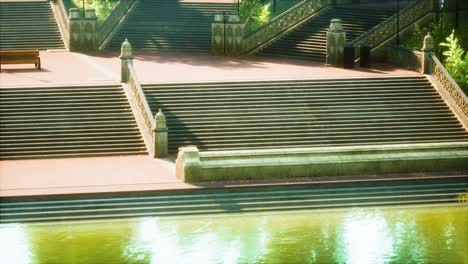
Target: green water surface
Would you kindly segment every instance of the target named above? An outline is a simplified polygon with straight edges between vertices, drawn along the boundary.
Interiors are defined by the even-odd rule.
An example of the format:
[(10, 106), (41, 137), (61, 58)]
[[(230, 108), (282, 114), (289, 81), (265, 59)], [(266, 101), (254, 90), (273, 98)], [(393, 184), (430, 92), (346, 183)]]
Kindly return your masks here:
[(328, 211), (275, 212), (260, 214), (236, 214), (178, 217), (152, 217), (109, 220), (0, 225), (0, 263), (94, 264), (147, 263), (328, 263), (376, 264), (381, 263), (440, 263), (449, 264), (468, 263), (468, 206), (443, 206), (436, 205), (423, 207), (402, 207), (356, 208)]

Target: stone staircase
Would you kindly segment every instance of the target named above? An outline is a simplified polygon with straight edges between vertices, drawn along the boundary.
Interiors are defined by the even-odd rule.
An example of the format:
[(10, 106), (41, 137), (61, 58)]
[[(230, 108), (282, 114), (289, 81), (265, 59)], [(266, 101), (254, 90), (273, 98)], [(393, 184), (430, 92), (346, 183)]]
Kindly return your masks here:
[(277, 56), (299, 59), (304, 59), (316, 61), (325, 62), (326, 54), (326, 36), (330, 23), (331, 19), (338, 18), (343, 20), (343, 27), (346, 33), (347, 43), (355, 39), (391, 16), (394, 12), (386, 10), (379, 10), (359, 8), (334, 7), (326, 10), (317, 16), (312, 18), (293, 30), (258, 53), (259, 56), (279, 57)]
[(147, 152), (124, 92), (121, 86), (109, 85), (111, 86), (89, 86), (36, 88), (0, 88), (0, 159), (14, 159), (91, 156), (146, 154)]
[(25, 197), (3, 198), (0, 202), (0, 223), (7, 223), (98, 219), (128, 217), (193, 215), (200, 214), (241, 213), (287, 210), (322, 209), (328, 209), (357, 206), (361, 207), (368, 206), (397, 205), (443, 203), (453, 203), (457, 201), (457, 196), (468, 188), (467, 175), (451, 176), (427, 177), (423, 179), (389, 179), (382, 181), (369, 179), (356, 183), (350, 182), (279, 186), (230, 188), (197, 189), (178, 191), (151, 193), (127, 194), (123, 193), (80, 196), (29, 198)]
[(236, 5), (228, 3), (180, 2), (176, 0), (140, 0), (137, 5), (120, 30), (113, 38), (106, 49), (115, 50), (119, 50), (125, 38), (128, 38), (135, 50), (158, 51), (207, 52), (211, 50), (211, 24), (214, 18), (214, 13), (225, 12), (237, 12)]
[(65, 49), (64, 44), (56, 21), (51, 7), (49, 1), (33, 1), (29, 2), (25, 1), (18, 2), (0, 1), (0, 50), (16, 49)]
[(201, 150), (227, 150), (330, 146), (363, 145), (468, 141), (468, 134), (425, 76), (395, 76), (382, 78), (355, 78), (330, 80), (322, 79), (311, 80), (196, 83), (144, 85), (143, 88), (153, 112), (161, 108), (166, 115), (169, 134), (169, 151), (175, 154), (180, 146), (195, 145)]

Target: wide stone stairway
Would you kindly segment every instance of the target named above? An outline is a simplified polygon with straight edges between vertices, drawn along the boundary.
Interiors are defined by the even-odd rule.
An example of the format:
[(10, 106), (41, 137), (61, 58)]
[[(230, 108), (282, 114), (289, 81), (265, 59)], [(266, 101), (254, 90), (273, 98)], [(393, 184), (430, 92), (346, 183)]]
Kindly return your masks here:
[(143, 154), (147, 152), (126, 97), (121, 86), (95, 86), (32, 88), (0, 88), (0, 159), (13, 159), (59, 157), (96, 156)]
[(466, 177), (434, 177), (422, 179), (405, 179), (386, 181), (379, 181), (370, 179), (366, 182), (328, 183), (305, 185), (295, 185), (259, 187), (223, 188), (212, 188), (153, 193), (143, 192), (137, 196), (133, 193), (125, 194), (74, 196), (50, 196), (40, 200), (26, 197), (22, 198), (3, 198), (0, 207), (0, 223), (79, 220), (80, 219), (101, 219), (122, 217), (165, 216), (230, 213), (235, 212), (260, 212), (284, 210), (322, 209), (363, 206), (411, 204), (446, 203), (454, 203), (457, 199), (457, 195), (466, 190), (468, 183)]
[(199, 83), (144, 85), (144, 90), (151, 108), (155, 113), (160, 107), (166, 115), (169, 134), (169, 151), (175, 154), (180, 146), (195, 145), (201, 150), (228, 150), (328, 146), (365, 145), (411, 143), (452, 142), (468, 141), (468, 134), (425, 76), (413, 76), (399, 77), (390, 77), (337, 79), (333, 80), (318, 79), (312, 80)]
[(257, 55), (274, 57), (279, 56), (284, 57), (310, 60), (324, 62), (326, 57), (326, 36), (331, 20), (338, 18), (342, 20), (344, 30), (346, 34), (347, 43), (355, 39), (390, 17), (393, 13), (392, 11), (360, 8), (335, 7), (326, 10), (293, 30), (258, 53)]
[(140, 0), (120, 30), (113, 38), (107, 48), (111, 50), (119, 50), (123, 41), (128, 38), (135, 50), (160, 51), (209, 52), (211, 48), (211, 24), (214, 18), (214, 13), (225, 12), (229, 13), (238, 12), (235, 4), (226, 3), (180, 2), (176, 0)]
[(64, 49), (64, 44), (51, 7), (49, 1), (23, 1), (19, 2), (3, 1), (0, 4), (0, 49)]

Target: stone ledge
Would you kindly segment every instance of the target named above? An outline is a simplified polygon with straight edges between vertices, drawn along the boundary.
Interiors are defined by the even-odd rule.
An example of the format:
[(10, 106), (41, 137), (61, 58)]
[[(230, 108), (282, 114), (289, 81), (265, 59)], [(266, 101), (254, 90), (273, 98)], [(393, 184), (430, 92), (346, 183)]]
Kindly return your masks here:
[(176, 162), (176, 174), (179, 179), (185, 182), (196, 182), (271, 179), (277, 179), (305, 177), (330, 176), (371, 175), (381, 174), (404, 173), (444, 172), (453, 171), (468, 171), (468, 142), (457, 142), (453, 143), (407, 144), (389, 145), (300, 148), (258, 150), (226, 151), (211, 151), (201, 152), (195, 147), (180, 148)]

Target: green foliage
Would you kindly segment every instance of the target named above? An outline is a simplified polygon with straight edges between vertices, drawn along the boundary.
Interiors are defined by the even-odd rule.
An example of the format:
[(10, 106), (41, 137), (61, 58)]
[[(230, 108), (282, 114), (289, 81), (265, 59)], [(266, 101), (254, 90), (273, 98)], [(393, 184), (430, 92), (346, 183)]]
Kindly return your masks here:
[(258, 8), (254, 9), (254, 11), (252, 15), (253, 19), (260, 25), (262, 25), (268, 22), (271, 18), (270, 3), (269, 3), (265, 5), (259, 5)]
[(98, 19), (98, 21), (104, 21), (107, 16), (115, 5), (116, 5), (117, 1), (113, 0), (86, 0), (88, 3), (90, 8), (94, 8), (96, 12), (96, 15)]
[(453, 30), (454, 27), (447, 18), (448, 17), (440, 17), (439, 19), (432, 23), (431, 24), (431, 36), (432, 34), (434, 40), (434, 44), (436, 48), (439, 52), (437, 53), (442, 54), (442, 48), (440, 45), (450, 34)]
[(451, 35), (446, 38), (446, 42), (440, 44), (441, 47), (445, 47), (446, 49), (443, 53), (446, 59), (444, 65), (450, 74), (457, 82), (462, 87), (466, 88), (468, 83), (468, 55), (465, 51), (461, 46), (459, 40), (455, 35), (455, 31), (452, 31)]
[[(114, 6), (117, 4), (118, 0), (84, 0), (85, 2), (85, 7), (86, 9), (90, 8), (94, 8), (95, 10), (98, 22), (99, 23), (103, 22), (106, 18)], [(65, 5), (67, 9), (72, 8), (78, 8), (82, 9), (83, 4), (83, 0), (63, 0)]]
[[(428, 27), (421, 28), (421, 27), (418, 23), (414, 24), (413, 29), (410, 36), (404, 41), (402, 45), (407, 48), (415, 50), (420, 50), (422, 47), (424, 37), (429, 31), (434, 40), (434, 44), (437, 49), (440, 43), (442, 42), (449, 36), (453, 29), (453, 26), (449, 20), (445, 17), (439, 17), (436, 21), (432, 22)], [(440, 48), (438, 53), (440, 54), (443, 52)]]
[(405, 47), (408, 48), (415, 50), (418, 50), (422, 48), (422, 44), (424, 39), (425, 34), (424, 33), (421, 29), (420, 25), (417, 23), (415, 23), (413, 27), (412, 33), (410, 37), (408, 38), (404, 44)]
[(457, 198), (458, 202), (463, 203), (468, 203), (468, 189), (463, 193), (458, 194)]
[(451, 21), (445, 16), (441, 16), (434, 22), (430, 24), (428, 29), (423, 29), (417, 24), (414, 25), (411, 35), (407, 38), (403, 44), (404, 47), (419, 51), (422, 47), (424, 37), (426, 32), (431, 32), (438, 57), (440, 57), (449, 73), (467, 94), (468, 88), (468, 55), (463, 48), (461, 40), (463, 41), (468, 39), (468, 29), (461, 27), (455, 31)]
[(248, 25), (247, 31), (255, 29), (267, 23), (271, 20), (272, 16), (271, 7), (271, 3), (267, 3), (263, 4), (260, 0), (244, 0), (240, 7), (240, 14), (243, 19), (250, 18)]
[(239, 15), (244, 19), (246, 19), (250, 14), (255, 5), (256, 5), (261, 1), (257, 0), (243, 0), (240, 5), (239, 11)]

